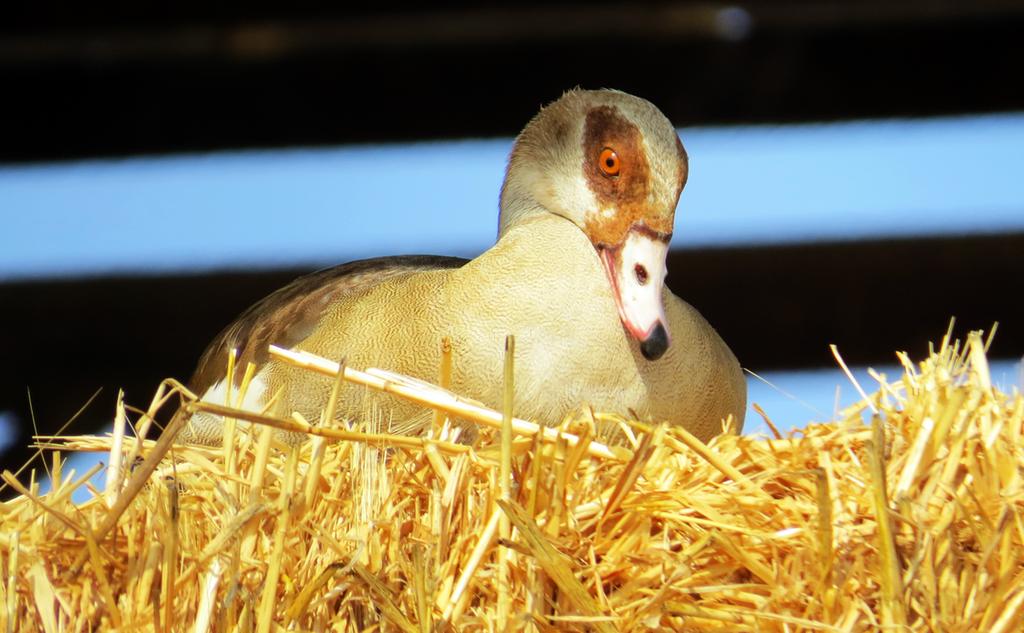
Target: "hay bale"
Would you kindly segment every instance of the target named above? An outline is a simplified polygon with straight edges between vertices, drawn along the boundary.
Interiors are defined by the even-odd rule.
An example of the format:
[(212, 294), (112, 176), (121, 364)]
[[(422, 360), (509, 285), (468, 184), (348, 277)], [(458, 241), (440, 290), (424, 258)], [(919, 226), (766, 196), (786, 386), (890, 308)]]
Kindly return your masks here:
[[(174, 445), (167, 439), (139, 442), (116, 431), (113, 436), (41, 439), (47, 450), (111, 451), (107, 488), (80, 505), (69, 498), (88, 477), (63, 477), (59, 453), (53, 452), (55, 489), (42, 497), (4, 474), (21, 495), (2, 505), (0, 621), (5, 630), (84, 631), (116, 627), (131, 630), (258, 631), (287, 628), (324, 631), (551, 630), (814, 631), (1017, 631), (1024, 625), (1024, 442), (1024, 400), (991, 385), (982, 337), (974, 332), (963, 346), (948, 339), (918, 366), (899, 354), (905, 373), (848, 410), (835, 423), (811, 425), (783, 439), (722, 435), (706, 447), (683, 430), (582, 413), (547, 432), (399, 376), (358, 372), (300, 354), (295, 362), (426, 401), (482, 425), (473, 448), (457, 442), (458, 429), (441, 417), (427, 439), (392, 436), (373, 428), (313, 428), (302, 419), (235, 413), (255, 425), (231, 428), (232, 440), (220, 448)], [(143, 436), (162, 403), (186, 390), (169, 380), (139, 422)], [(274, 444), (273, 428), (310, 432), (314, 439), (296, 448)]]

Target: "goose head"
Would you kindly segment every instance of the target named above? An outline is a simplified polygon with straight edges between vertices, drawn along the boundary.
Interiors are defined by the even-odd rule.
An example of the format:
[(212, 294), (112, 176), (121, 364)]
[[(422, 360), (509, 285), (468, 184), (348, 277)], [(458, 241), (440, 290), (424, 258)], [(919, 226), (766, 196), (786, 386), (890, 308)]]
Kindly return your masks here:
[(642, 355), (649, 360), (660, 359), (670, 344), (663, 294), (668, 248), (673, 229), (674, 211), (688, 175), (687, 155), (670, 121), (650, 102), (622, 92), (607, 90), (593, 91), (573, 90), (541, 110), (517, 137), (510, 156), (501, 196), (500, 235), (531, 216), (548, 212), (572, 222), (586, 235), (600, 258), (624, 328), (639, 342)]

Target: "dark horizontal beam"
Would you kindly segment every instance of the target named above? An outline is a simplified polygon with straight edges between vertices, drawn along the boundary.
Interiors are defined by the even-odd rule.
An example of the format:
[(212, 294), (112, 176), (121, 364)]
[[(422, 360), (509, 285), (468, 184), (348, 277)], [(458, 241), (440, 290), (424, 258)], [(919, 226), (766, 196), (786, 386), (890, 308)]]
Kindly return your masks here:
[[(926, 354), (928, 342), (939, 339), (955, 315), (959, 333), (1002, 323), (992, 351), (993, 357), (1017, 357), (1024, 349), (1024, 304), (1013, 282), (1024, 278), (1024, 234), (840, 243), (671, 252), (669, 285), (704, 314), (731, 346), (745, 367), (755, 370), (834, 366), (827, 345), (835, 342), (850, 364), (890, 364), (896, 350), (906, 350), (919, 359)], [(110, 420), (117, 389), (124, 388), (130, 404), (146, 405), (160, 380), (169, 376), (186, 379), (207, 342), (248, 305), (305, 271), (291, 271), (223, 272), (205, 275), (31, 282), (0, 285), (3, 324), (0, 339), (5, 361), (0, 366), (0, 411), (13, 411), (26, 425), (14, 445), (27, 445), (29, 413), (25, 388), (32, 390), (35, 413), (42, 432), (53, 432), (101, 386), (104, 391), (73, 431), (91, 431)], [(3, 457), (4, 468), (19, 464), (25, 452), (11, 451)]]
[(453, 3), (428, 11), (398, 2), (399, 13), (357, 12), (303, 5), (290, 11), (237, 2), (215, 19), (202, 19), (196, 10), (166, 15), (134, 5), (135, 18), (119, 20), (109, 7), (81, 25), (22, 16), (26, 28), (0, 33), (0, 83), (4, 88), (0, 163), (251, 147), (332, 144), (515, 134), (540, 106), (571, 86), (616, 87), (651, 99), (679, 126), (946, 114), (1024, 109), (1024, 82), (1019, 82), (1019, 35), (1024, 29), (1024, 4), (1005, 2), (786, 3), (765, 1), (734, 5), (715, 3), (488, 4), (480, 10)]
[(697, 306), (736, 352), (742, 364), (751, 369), (788, 369), (835, 366), (828, 346), (835, 343), (849, 364), (895, 363), (895, 351), (907, 351), (915, 358), (925, 357), (929, 343), (938, 342), (954, 316), (958, 333), (1000, 325), (992, 351), (993, 357), (1014, 358), (1024, 355), (1024, 297), (1012, 290), (1014, 281), (1024, 279), (1024, 234), (997, 235), (797, 244), (755, 248), (672, 252), (668, 282), (677, 294)]
[(767, 2), (740, 4), (725, 2), (668, 2), (626, 6), (616, 3), (501, 5), (360, 14), (311, 16), (300, 11), (283, 14), (274, 19), (250, 17), (241, 5), (231, 20), (183, 22), (167, 24), (139, 23), (109, 27), (101, 22), (88, 28), (64, 28), (12, 34), (0, 40), (0, 64), (128, 64), (140, 62), (228, 58), (243, 61), (275, 59), (327, 51), (348, 51), (355, 49), (452, 47), (546, 42), (559, 43), (599, 37), (665, 41), (706, 40), (739, 41), (758, 31), (817, 31), (953, 23), (963, 20), (1019, 18), (1024, 12), (1024, 5), (1006, 0), (992, 0), (967, 3), (907, 0), (892, 2)]

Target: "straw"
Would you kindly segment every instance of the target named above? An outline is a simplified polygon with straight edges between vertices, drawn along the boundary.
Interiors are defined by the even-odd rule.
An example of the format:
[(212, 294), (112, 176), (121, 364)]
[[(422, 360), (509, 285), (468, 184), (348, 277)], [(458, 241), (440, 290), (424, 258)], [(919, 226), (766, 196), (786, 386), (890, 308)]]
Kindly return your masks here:
[[(440, 387), (380, 370), (357, 369), (304, 353), (274, 353), (336, 380), (331, 397), (315, 426), (279, 406), (265, 413), (238, 410), (239, 392), (226, 403), (204, 403), (174, 381), (166, 381), (138, 420), (139, 433), (153, 428), (165, 402), (183, 396), (187, 408), (240, 420), (229, 441), (215, 448), (176, 442), (180, 416), (158, 438), (126, 441), (124, 435), (38, 438), (38, 448), (51, 453), (54, 488), (46, 494), (6, 472), (2, 480), (17, 495), (0, 506), (0, 631), (191, 630), (215, 632), (298, 630), (335, 631), (645, 631), (1018, 631), (1024, 629), (1024, 404), (1018, 388), (1005, 391), (991, 379), (985, 352), (992, 339), (975, 332), (958, 341), (950, 331), (927, 357), (917, 363), (898, 353), (903, 374), (860, 382), (863, 400), (828, 422), (762, 437), (723, 435), (706, 444), (680, 428), (623, 419), (582, 408), (565, 420), (531, 421), (514, 418), (513, 341), (509, 339), (503, 408), (495, 411), (446, 391), (448, 369), (439, 368)], [(368, 411), (363, 420), (335, 420), (346, 382), (366, 384), (440, 412), (423, 438), (379, 432), (383, 411)], [(62, 466), (67, 451), (104, 451), (123, 463), (87, 501), (71, 501), (85, 480)], [(289, 447), (273, 439), (278, 430), (309, 435), (310, 440)], [(451, 441), (465, 425), (474, 425), (473, 441)], [(118, 405), (128, 431), (130, 406)], [(871, 426), (861, 421), (865, 411), (874, 411)]]

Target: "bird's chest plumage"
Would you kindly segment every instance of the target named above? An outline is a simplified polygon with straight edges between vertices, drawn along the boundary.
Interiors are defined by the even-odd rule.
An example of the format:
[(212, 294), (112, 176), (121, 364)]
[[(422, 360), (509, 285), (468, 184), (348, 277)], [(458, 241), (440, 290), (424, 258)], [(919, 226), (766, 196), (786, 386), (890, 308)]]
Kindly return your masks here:
[[(585, 403), (604, 408), (646, 410), (647, 392), (594, 250), (575, 227), (555, 218), (545, 230), (511, 236), (462, 269), (435, 271), (391, 279), (363, 294), (347, 297), (328, 307), (313, 334), (297, 347), (362, 368), (373, 366), (436, 382), (442, 338), (452, 341), (452, 388), (459, 394), (500, 407), (505, 335), (516, 336), (515, 375), (517, 414), (554, 423), (570, 410)], [(329, 382), (282, 365), (267, 368), (268, 396), (281, 388), (294, 407), (305, 415), (316, 415), (329, 393)], [(383, 400), (355, 390), (340, 408), (347, 417), (363, 416), (368, 408), (386, 407), (396, 419), (417, 416), (419, 411), (389, 398)]]

